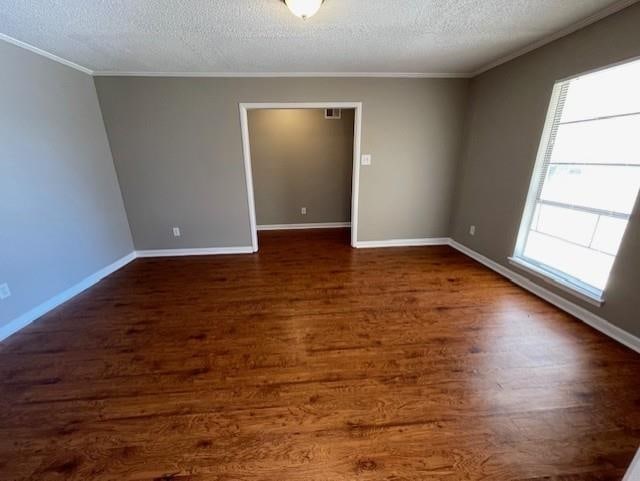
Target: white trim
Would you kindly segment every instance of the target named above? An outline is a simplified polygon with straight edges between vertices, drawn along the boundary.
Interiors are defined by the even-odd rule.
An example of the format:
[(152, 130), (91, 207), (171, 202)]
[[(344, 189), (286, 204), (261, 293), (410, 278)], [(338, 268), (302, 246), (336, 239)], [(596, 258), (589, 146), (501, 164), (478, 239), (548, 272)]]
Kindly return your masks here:
[(582, 20), (572, 24), (565, 28), (549, 35), (530, 44), (523, 48), (510, 53), (491, 62), (470, 74), (470, 77), (475, 77), (492, 69), (559, 39), (577, 31), (624, 9), (638, 2), (638, 0), (620, 0)]
[(195, 77), (199, 78), (203, 77), (208, 78), (471, 78), (473, 73), (443, 73), (399, 72), (179, 72), (111, 71), (94, 71), (93, 76), (151, 77)]
[(530, 263), (523, 259), (516, 257), (509, 257), (508, 260), (510, 264), (529, 273), (558, 288), (584, 301), (597, 307), (601, 307), (604, 302), (604, 298), (572, 284), (562, 278), (554, 275), (535, 265)]
[(37, 47), (4, 34), (0, 33), (0, 40), (4, 40), (6, 42), (27, 50), (44, 57), (89, 75), (94, 75), (93, 71), (83, 66), (53, 54)]
[(107, 276), (128, 264), (136, 258), (136, 253), (132, 252), (84, 279), (83, 280), (32, 309), (0, 328), (0, 342), (14, 333), (30, 324), (40, 317), (94, 285)]
[(356, 109), (361, 106), (362, 102), (347, 102), (338, 101), (334, 102), (252, 102), (248, 103), (244, 102), (239, 104), (240, 108), (244, 108), (245, 110), (262, 109), (320, 109), (331, 108), (352, 109)]
[(514, 52), (499, 58), (472, 72), (327, 72), (205, 72), (115, 71), (93, 70), (7, 35), (0, 33), (0, 39), (92, 76), (147, 77), (167, 77), (252, 78), (473, 78), (489, 70), (579, 30), (638, 2), (638, 0), (620, 0), (606, 8), (586, 18)]
[(251, 163), (251, 157), (249, 133), (248, 110), (255, 109), (321, 109), (330, 108), (355, 109), (354, 124), (353, 170), (352, 178), (351, 241), (351, 246), (356, 247), (357, 242), (358, 214), (359, 178), (362, 126), (362, 102), (261, 102), (259, 103), (239, 103), (241, 132), (246, 185), (250, 227), (252, 239), (252, 245), (254, 253), (258, 250), (257, 227)]
[(364, 241), (360, 241), (356, 243), (355, 247), (360, 248), (374, 248), (397, 247), (431, 246), (444, 245), (449, 245), (449, 238), (414, 238), (410, 239), (392, 239), (386, 240)]
[[(577, 318), (599, 331), (640, 354), (640, 339), (603, 319), (587, 310), (540, 286), (523, 276), (505, 267), (452, 239), (446, 238), (424, 238), (422, 239), (401, 239), (378, 241), (360, 241), (355, 247), (363, 248), (448, 245), (495, 271), (516, 284)], [(0, 328), (0, 342), (38, 318), (94, 285), (102, 279), (128, 264), (136, 258), (199, 255), (244, 254), (255, 252), (251, 246), (241, 247), (191, 249), (171, 249), (134, 251), (86, 278), (77, 284), (39, 305)], [(637, 454), (624, 481), (634, 479), (629, 476), (640, 468), (640, 462)]]
[(254, 252), (252, 246), (243, 246), (239, 247), (202, 248), (169, 249), (140, 250), (136, 251), (137, 258), (164, 257), (191, 256), (214, 255), (250, 254)]
[(639, 449), (633, 459), (622, 481), (636, 481), (640, 480), (640, 449)]
[(564, 298), (542, 287), (525, 277), (511, 270), (452, 239), (450, 239), (450, 246), (484, 265), (507, 278), (514, 283), (570, 314), (599, 331), (635, 351), (640, 353), (640, 339), (605, 320), (582, 307), (575, 304)]
[(320, 229), (339, 228), (344, 228), (352, 226), (350, 222), (332, 222), (330, 223), (310, 223), (288, 224), (275, 224), (257, 225), (257, 231), (286, 230)]
[(354, 138), (353, 153), (352, 188), (351, 199), (352, 203), (351, 208), (351, 243), (352, 247), (356, 247), (358, 242), (358, 231), (357, 233), (359, 218), (359, 194), (361, 155), (362, 122), (363, 110), (362, 102), (356, 104), (354, 119)]
[(253, 186), (253, 181), (251, 161), (251, 157), (250, 142), (248, 126), (248, 111), (246, 106), (239, 104), (242, 143), (244, 170), (245, 168), (245, 182), (247, 194), (247, 199), (249, 219), (249, 223), (252, 245), (252, 252), (258, 252), (257, 224), (255, 209), (255, 200)]
[(0, 328), (0, 342), (28, 325), (40, 317), (94, 285), (104, 278), (123, 267), (137, 258), (210, 255), (233, 254), (245, 254), (254, 252), (251, 246), (244, 247), (205, 248), (187, 249), (170, 249), (134, 251), (91, 275), (69, 288), (23, 314)]

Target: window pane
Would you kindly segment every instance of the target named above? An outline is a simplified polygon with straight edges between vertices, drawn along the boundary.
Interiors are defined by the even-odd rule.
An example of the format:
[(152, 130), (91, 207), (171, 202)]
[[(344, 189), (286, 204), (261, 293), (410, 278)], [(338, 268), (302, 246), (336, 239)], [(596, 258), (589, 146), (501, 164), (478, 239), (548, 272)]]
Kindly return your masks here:
[(602, 216), (598, 223), (591, 248), (606, 252), (612, 255), (616, 255), (622, 240), (628, 221), (626, 220)]
[(595, 214), (568, 209), (560, 207), (545, 205), (540, 205), (540, 213), (536, 230), (568, 241), (581, 244), (588, 247), (594, 234), (599, 215)]
[(515, 255), (539, 266), (551, 275), (560, 277), (570, 284), (596, 292), (604, 289), (636, 200), (640, 184), (640, 60), (557, 83), (552, 97), (556, 103), (550, 106), (531, 189), (518, 238)]
[(640, 115), (578, 123), (559, 125), (551, 159), (552, 163), (590, 163), (640, 164)]
[(541, 204), (536, 204), (531, 224), (531, 228), (535, 230), (539, 229), (538, 228), (540, 215), (541, 205)]
[(640, 61), (635, 61), (580, 77), (570, 81), (569, 94), (563, 110), (561, 122), (595, 118), (612, 115), (617, 115), (635, 112), (640, 112), (640, 73)]
[(633, 208), (640, 183), (640, 166), (611, 166), (589, 165), (573, 165), (551, 164), (545, 180), (541, 196), (543, 200), (626, 214), (630, 214)]
[(600, 290), (604, 290), (613, 263), (614, 257), (595, 250), (580, 246), (543, 234), (531, 231), (524, 251), (524, 257), (551, 267)]

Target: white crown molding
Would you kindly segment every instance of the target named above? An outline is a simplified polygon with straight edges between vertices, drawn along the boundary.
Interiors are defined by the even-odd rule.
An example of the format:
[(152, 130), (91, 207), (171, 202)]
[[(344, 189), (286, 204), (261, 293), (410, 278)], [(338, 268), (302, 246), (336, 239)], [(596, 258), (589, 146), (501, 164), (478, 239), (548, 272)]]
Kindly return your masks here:
[(449, 245), (449, 238), (413, 238), (411, 239), (395, 239), (385, 240), (363, 241), (358, 241), (355, 245), (356, 248), (373, 248), (396, 247), (432, 246), (443, 245)]
[(94, 71), (92, 74), (97, 77), (102, 76), (129, 77), (176, 77), (187, 78), (191, 77), (202, 78), (470, 78), (474, 75), (470, 73), (421, 73), (417, 72), (413, 73), (395, 72), (156, 72), (134, 71)]
[(17, 46), (92, 76), (97, 77), (104, 76), (127, 77), (159, 77), (198, 78), (471, 78), (474, 74), (468, 73), (448, 73), (400, 72), (173, 72), (151, 71), (95, 71), (5, 34), (0, 33), (0, 39)]
[(473, 78), (485, 72), (583, 28), (636, 3), (640, 0), (619, 0), (608, 7), (590, 16), (544, 38), (530, 44), (523, 48), (495, 60), (472, 72), (443, 73), (439, 72), (430, 73), (426, 72), (168, 72), (120, 71), (95, 71), (5, 34), (0, 33), (0, 39), (92, 76), (141, 77), (164, 77), (227, 78), (409, 78)]
[(454, 73), (396, 72), (173, 72), (151, 71), (95, 71), (42, 49), (4, 34), (0, 33), (0, 39), (17, 46), (92, 76), (140, 77), (217, 78), (472, 78), (472, 73)]
[(0, 39), (6, 42), (27, 50), (44, 57), (79, 71), (89, 75), (94, 75), (93, 71), (83, 66), (58, 56), (39, 48), (27, 43), (16, 39), (5, 34), (0, 33)]
[(584, 308), (548, 290), (520, 274), (513, 271), (450, 238), (450, 246), (505, 277), (515, 284), (525, 289), (573, 316), (611, 338), (635, 351), (640, 353), (640, 338), (639, 338), (596, 315)]
[(638, 2), (640, 0), (619, 0), (601, 11), (599, 11), (594, 14), (563, 29), (528, 45), (525, 47), (497, 59), (487, 64), (470, 74), (469, 77), (476, 77), (496, 67), (528, 53), (561, 38), (566, 36), (592, 24), (622, 10)]
[(51, 298), (1, 327), (0, 328), (0, 342), (14, 333), (30, 324), (40, 317), (94, 285), (104, 278), (133, 261), (136, 257), (135, 252), (132, 252), (82, 280), (78, 283)]
[(257, 225), (257, 230), (260, 231), (287, 230), (322, 229), (339, 228), (344, 228), (351, 227), (351, 222), (332, 222), (330, 223), (311, 223), (289, 224), (279, 224)]

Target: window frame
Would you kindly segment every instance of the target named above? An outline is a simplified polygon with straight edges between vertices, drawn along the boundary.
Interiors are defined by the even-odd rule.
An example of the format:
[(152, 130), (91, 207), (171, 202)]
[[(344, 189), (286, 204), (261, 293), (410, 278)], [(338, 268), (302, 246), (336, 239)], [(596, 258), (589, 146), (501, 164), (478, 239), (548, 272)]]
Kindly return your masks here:
[[(605, 301), (604, 295), (607, 286), (601, 290), (595, 288), (553, 267), (525, 256), (524, 252), (538, 201), (538, 194), (543, 185), (545, 170), (545, 159), (553, 134), (553, 129), (562, 92), (563, 85), (575, 79), (593, 73), (640, 60), (638, 57), (595, 69), (556, 81), (553, 87), (548, 107), (536, 157), (518, 230), (512, 257), (507, 257), (510, 264), (551, 284), (558, 288), (575, 296), (588, 303), (600, 307)], [(617, 252), (614, 261), (617, 257)]]

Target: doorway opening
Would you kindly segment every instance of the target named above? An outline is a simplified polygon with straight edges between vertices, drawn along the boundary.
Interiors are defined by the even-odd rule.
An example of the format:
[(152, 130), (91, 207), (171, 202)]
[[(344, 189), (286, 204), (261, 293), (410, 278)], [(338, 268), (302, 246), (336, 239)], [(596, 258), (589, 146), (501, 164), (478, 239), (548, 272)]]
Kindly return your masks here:
[(258, 230), (342, 227), (351, 227), (351, 246), (355, 248), (357, 241), (359, 177), (362, 106), (361, 102), (329, 102), (325, 103), (240, 103), (240, 115), (249, 217), (253, 251), (258, 251)]

